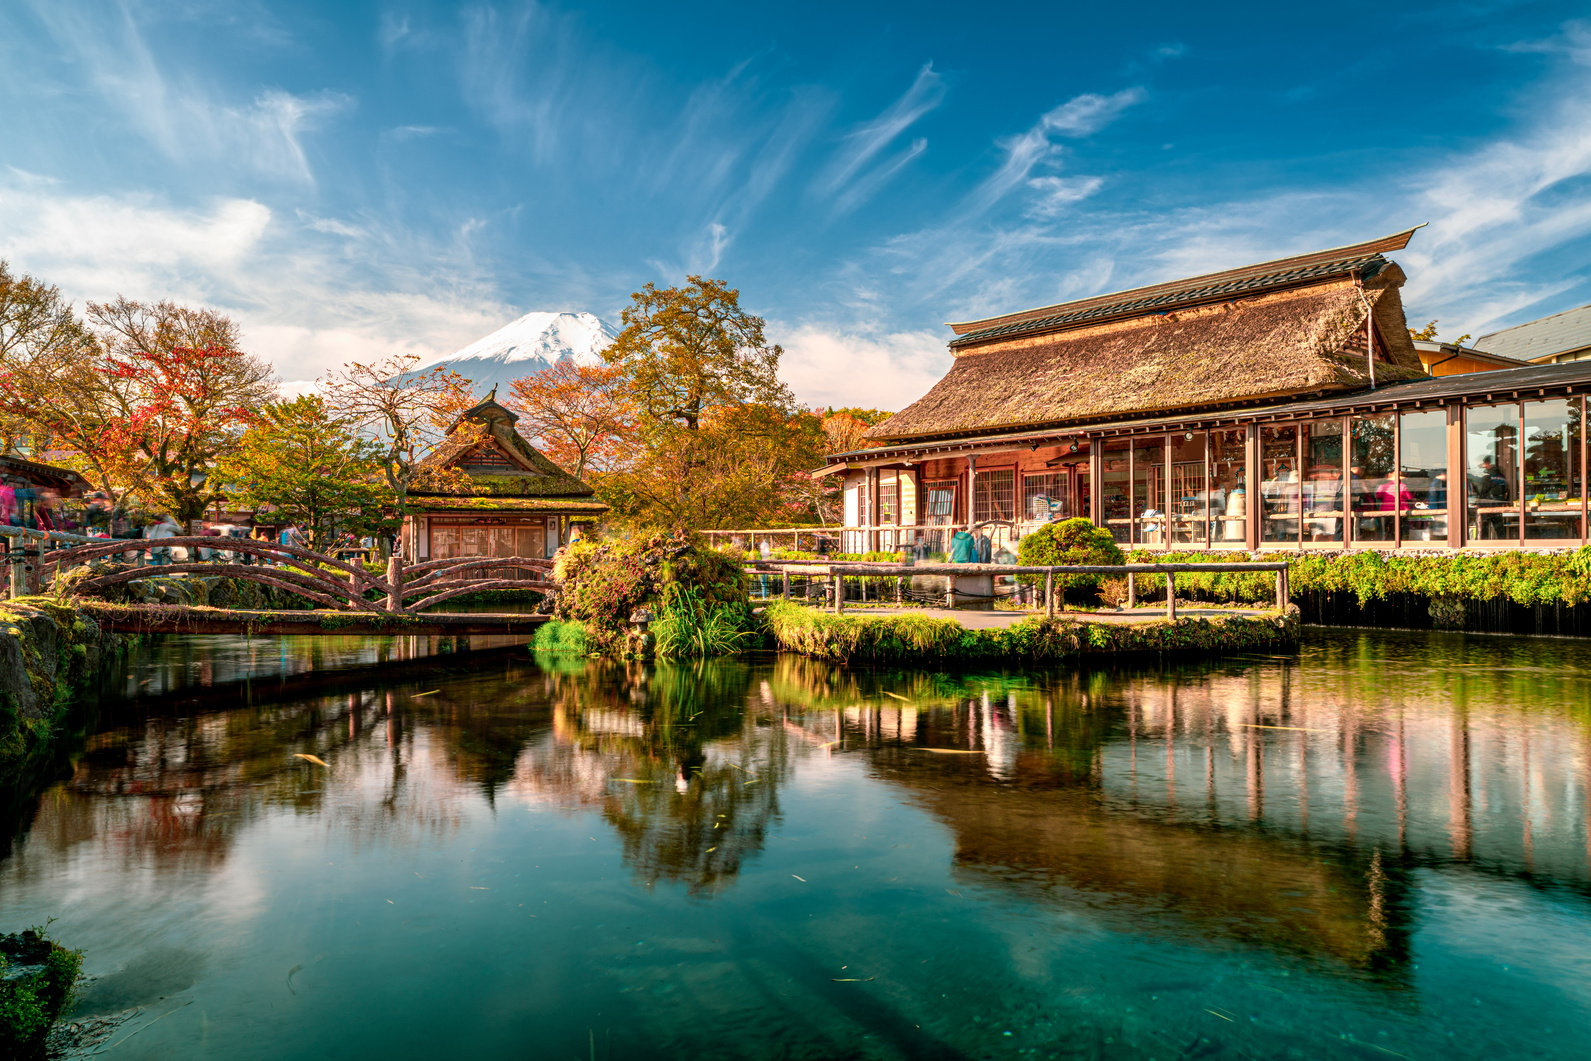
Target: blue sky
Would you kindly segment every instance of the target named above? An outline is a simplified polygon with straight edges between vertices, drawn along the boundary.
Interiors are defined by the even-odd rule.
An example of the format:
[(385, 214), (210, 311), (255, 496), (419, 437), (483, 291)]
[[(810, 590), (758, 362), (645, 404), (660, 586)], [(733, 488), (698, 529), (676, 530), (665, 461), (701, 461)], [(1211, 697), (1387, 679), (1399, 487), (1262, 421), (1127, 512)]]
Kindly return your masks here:
[(586, 309), (614, 321), (634, 288), (700, 271), (731, 281), (787, 349), (785, 374), (808, 402), (900, 406), (922, 393), (948, 364), (944, 323), (1366, 239), (1430, 221), (1402, 255), (1411, 322), (1440, 318), (1443, 337), (1482, 332), (1591, 301), (1591, 23), (1582, 4), (1004, 4), (270, 3), (263, 0), (8, 0), (0, 6), (0, 255), (81, 300), (122, 294), (217, 305), (243, 322), (247, 348), (271, 357), (286, 380), (311, 378), (339, 361), (396, 351), (445, 354), (530, 309)]

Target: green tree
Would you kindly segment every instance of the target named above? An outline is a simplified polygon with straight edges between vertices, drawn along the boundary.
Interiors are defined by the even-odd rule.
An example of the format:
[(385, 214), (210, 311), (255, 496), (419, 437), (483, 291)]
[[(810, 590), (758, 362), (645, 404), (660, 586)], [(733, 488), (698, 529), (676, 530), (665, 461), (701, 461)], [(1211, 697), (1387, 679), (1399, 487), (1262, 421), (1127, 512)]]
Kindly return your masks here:
[(325, 550), (345, 531), (356, 535), (390, 532), (395, 522), (389, 514), (395, 498), (384, 480), (383, 446), (359, 435), (351, 420), (331, 412), (321, 397), (308, 395), (267, 406), (241, 439), (236, 451), (225, 459), (217, 470), (238, 503), (251, 507), (272, 506), (303, 529), (310, 549)]

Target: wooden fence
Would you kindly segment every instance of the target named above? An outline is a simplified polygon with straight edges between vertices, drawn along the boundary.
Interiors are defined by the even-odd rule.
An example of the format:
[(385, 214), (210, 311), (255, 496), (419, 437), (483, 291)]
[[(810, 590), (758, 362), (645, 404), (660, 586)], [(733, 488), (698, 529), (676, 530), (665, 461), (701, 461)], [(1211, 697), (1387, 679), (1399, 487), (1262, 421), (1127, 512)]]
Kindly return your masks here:
[(949, 575), (945, 607), (955, 607), (955, 582), (958, 577), (1044, 575), (1045, 614), (1052, 617), (1056, 611), (1055, 578), (1076, 575), (1124, 576), (1127, 584), (1127, 607), (1137, 606), (1137, 576), (1148, 574), (1164, 575), (1167, 581), (1166, 610), (1168, 618), (1176, 619), (1175, 579), (1178, 574), (1214, 574), (1234, 572), (1272, 572), (1275, 576), (1275, 608), (1284, 612), (1289, 602), (1288, 565), (1282, 562), (1183, 563), (1154, 564), (1026, 566), (976, 563), (956, 564), (918, 564), (853, 561), (820, 562), (807, 560), (785, 561), (766, 560), (746, 564), (746, 571), (758, 576), (780, 575), (782, 597), (790, 598), (790, 575), (818, 576), (827, 582), (826, 597), (835, 614), (844, 612), (844, 577), (881, 577), (902, 580), (918, 575)]

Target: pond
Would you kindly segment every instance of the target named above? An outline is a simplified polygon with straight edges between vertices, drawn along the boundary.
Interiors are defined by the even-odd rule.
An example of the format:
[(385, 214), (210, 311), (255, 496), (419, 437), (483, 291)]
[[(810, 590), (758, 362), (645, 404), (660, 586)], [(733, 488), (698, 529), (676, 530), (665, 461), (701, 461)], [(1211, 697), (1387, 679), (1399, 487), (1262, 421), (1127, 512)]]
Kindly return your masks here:
[[(610, 1058), (1587, 1058), (1591, 1044), (1591, 646), (1570, 641), (1313, 630), (1299, 656), (1081, 673), (959, 674), (847, 669), (773, 656), (667, 668), (531, 659), (523, 649), (456, 656), (418, 671), (386, 644), (169, 637), (129, 666), (127, 698), (104, 709), (73, 774), (38, 797), (0, 865), (0, 913), (8, 930), (54, 918), (53, 934), (88, 955), (78, 1016), (122, 1020), (99, 1045), (105, 1058), (457, 1057)], [(354, 669), (309, 677), (303, 661)]]

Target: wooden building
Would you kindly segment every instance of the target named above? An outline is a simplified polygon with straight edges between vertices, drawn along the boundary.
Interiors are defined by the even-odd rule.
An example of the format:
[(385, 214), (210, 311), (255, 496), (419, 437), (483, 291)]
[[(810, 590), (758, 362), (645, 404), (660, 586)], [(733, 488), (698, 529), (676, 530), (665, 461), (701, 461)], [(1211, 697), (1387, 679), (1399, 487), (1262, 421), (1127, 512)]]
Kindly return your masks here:
[(1413, 230), (1375, 241), (953, 326), (953, 367), (926, 395), (869, 432), (878, 447), (837, 456), (824, 472), (845, 477), (847, 549), (913, 547), (941, 550), (947, 529), (983, 529), (999, 547), (1054, 519), (1086, 515), (1124, 544), (1158, 549), (1440, 548), (1581, 544), (1586, 536), (1584, 401), (1591, 388), (1591, 362), (1518, 367), (1434, 378), (1428, 375), (1408, 333), (1399, 294), (1405, 273), (1385, 255), (1406, 247)]
[(439, 447), (421, 462), (424, 485), (410, 492), (410, 514), (403, 524), (400, 541), (404, 555), (415, 560), (471, 556), (549, 557), (569, 538), (572, 525), (591, 523), (608, 510), (588, 484), (560, 468), (523, 439), (515, 427), (518, 417), (491, 397), (460, 415)]

